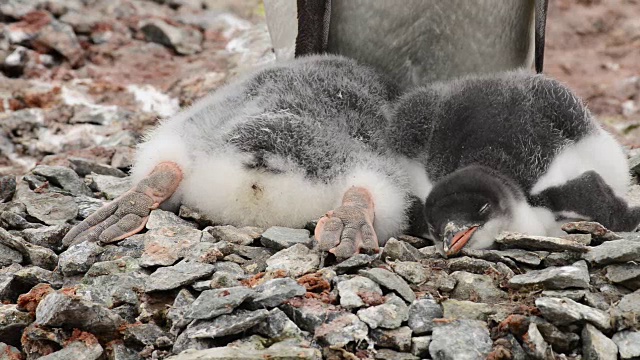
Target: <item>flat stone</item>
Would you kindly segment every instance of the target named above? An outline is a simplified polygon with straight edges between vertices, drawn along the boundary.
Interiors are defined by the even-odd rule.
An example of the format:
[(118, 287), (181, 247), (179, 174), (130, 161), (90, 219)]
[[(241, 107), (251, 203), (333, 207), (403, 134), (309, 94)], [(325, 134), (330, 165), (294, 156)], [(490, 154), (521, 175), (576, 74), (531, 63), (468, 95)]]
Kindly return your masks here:
[(636, 314), (640, 314), (640, 289), (630, 294), (623, 296), (618, 304), (617, 303), (616, 309), (624, 313)]
[(170, 328), (169, 332), (175, 336), (179, 334), (193, 320), (186, 317), (186, 313), (191, 310), (190, 305), (195, 301), (195, 297), (186, 289), (181, 289), (176, 296), (172, 305), (167, 312), (166, 317), (171, 327)]
[(496, 313), (496, 309), (489, 304), (463, 300), (448, 299), (442, 302), (443, 313), (443, 317), (449, 319), (481, 320), (484, 321), (488, 320), (490, 316)]
[(579, 261), (570, 266), (556, 267), (548, 268), (541, 270), (530, 271), (524, 274), (515, 276), (509, 280), (509, 286), (516, 289), (528, 286), (540, 286), (546, 289), (586, 288), (588, 288), (590, 279), (587, 265), (585, 261)]
[(570, 234), (566, 235), (561, 237), (561, 238), (573, 241), (584, 244), (585, 245), (591, 245), (592, 239), (592, 235), (590, 234)]
[(581, 302), (585, 297), (588, 291), (583, 289), (570, 289), (566, 290), (543, 290), (542, 295), (546, 297), (564, 298), (568, 298), (572, 300), (577, 302)]
[(79, 195), (89, 196), (93, 195), (91, 191), (80, 177), (70, 168), (59, 166), (53, 166), (37, 165), (32, 171), (33, 174), (45, 177), (52, 185), (60, 187), (75, 196), (81, 196)]
[(329, 314), (335, 313), (339, 311), (334, 305), (328, 304), (317, 299), (309, 298), (300, 298), (295, 301), (291, 301), (284, 304), (280, 307), (291, 319), (295, 319), (296, 324), (303, 330), (314, 333), (317, 328), (328, 321)]
[(13, 197), (15, 193), (16, 189), (16, 177), (13, 175), (5, 175), (0, 177), (0, 203), (5, 203), (10, 201)]
[[(485, 260), (491, 262), (501, 262), (507, 265), (512, 268), (516, 267), (515, 261), (508, 257), (501, 254), (501, 252), (497, 250), (485, 250), (477, 249), (463, 248), (461, 252), (462, 256)], [(511, 250), (516, 250), (515, 248)], [(525, 252), (527, 251), (521, 250)]]
[(451, 297), (459, 300), (470, 300), (491, 303), (502, 301), (508, 298), (507, 293), (497, 288), (494, 284), (492, 278), (487, 275), (482, 275), (474, 274), (462, 271), (457, 271), (451, 274), (457, 281), (457, 284), (451, 294)]
[(349, 313), (339, 313), (329, 321), (316, 328), (315, 333), (315, 337), (319, 343), (325, 346), (343, 347), (349, 343), (354, 341), (357, 342), (366, 339), (368, 334), (368, 329), (366, 324), (359, 319), (356, 315)]
[[(101, 357), (103, 353), (103, 349), (95, 337), (91, 336), (94, 341), (85, 338), (71, 342), (62, 349), (45, 356), (39, 357), (39, 359), (46, 360), (63, 360), (72, 359), (95, 360)], [(86, 336), (91, 334), (85, 333)]]
[(43, 283), (49, 284), (56, 289), (62, 287), (63, 283), (63, 279), (60, 273), (49, 270), (36, 266), (28, 266), (19, 270), (14, 273), (15, 280), (20, 283), (25, 284), (28, 286), (34, 286), (38, 284)]
[(89, 270), (85, 273), (85, 278), (92, 277), (96, 277), (106, 275), (113, 275), (130, 273), (134, 272), (138, 272), (142, 269), (139, 265), (139, 259), (133, 258), (129, 256), (125, 256), (114, 260), (106, 261), (102, 261), (94, 263)]
[(612, 341), (617, 345), (619, 353), (621, 359), (635, 359), (640, 357), (640, 331), (622, 331), (613, 335)]
[(266, 359), (275, 360), (321, 360), (322, 356), (319, 349), (304, 347), (295, 347), (282, 348), (253, 349), (226, 347), (221, 347), (187, 352), (167, 358), (167, 360), (200, 360), (204, 359), (213, 360), (236, 360), (240, 359), (247, 360), (262, 360)]
[(214, 221), (210, 219), (204, 214), (196, 210), (184, 205), (181, 205), (178, 213), (179, 217), (184, 218), (182, 219), (190, 220), (195, 222), (201, 226), (205, 227), (213, 225)]
[(99, 256), (104, 250), (102, 247), (92, 242), (85, 242), (71, 246), (64, 252), (59, 255), (59, 267), (62, 273), (66, 276), (81, 274), (87, 272), (94, 263), (98, 261)]
[(158, 269), (147, 278), (145, 285), (145, 291), (147, 292), (171, 290), (182, 286), (191, 284), (197, 280), (211, 275), (215, 268), (210, 264), (183, 261), (173, 266), (160, 268)]
[(575, 252), (555, 252), (551, 253), (543, 259), (543, 266), (546, 267), (561, 266), (565, 266), (570, 265), (582, 259), (583, 258), (583, 254)]
[(419, 284), (423, 283), (427, 281), (427, 274), (424, 268), (420, 263), (416, 262), (397, 261), (392, 264), (393, 271), (409, 282), (415, 284)]
[(106, 352), (110, 355), (109, 360), (142, 360), (142, 357), (138, 353), (138, 352), (131, 349), (125, 346), (123, 342), (118, 340), (110, 342), (106, 345)]
[[(544, 339), (542, 335), (538, 329), (535, 323), (530, 323), (528, 330), (524, 336), (526, 336), (526, 341), (523, 341), (523, 348), (526, 353), (533, 359), (544, 360), (548, 358), (547, 355), (551, 350), (549, 346)], [(550, 352), (549, 355), (554, 356)]]
[(103, 196), (109, 200), (113, 200), (131, 189), (132, 185), (129, 177), (122, 178), (106, 175), (93, 174), (86, 177), (90, 180), (89, 186), (93, 191), (100, 192)]
[(560, 238), (539, 236), (533, 236), (517, 233), (501, 233), (496, 239), (496, 243), (502, 247), (507, 248), (517, 248), (526, 250), (565, 251), (570, 251), (583, 253), (589, 251), (589, 248), (583, 244), (573, 241)]
[(181, 218), (171, 212), (159, 209), (151, 211), (149, 218), (145, 227), (150, 230), (168, 227), (184, 227), (188, 228), (197, 229), (197, 225)]
[(158, 43), (174, 49), (178, 54), (187, 55), (191, 55), (202, 51), (202, 42), (203, 36), (199, 31), (193, 28), (181, 27), (174, 26), (160, 19), (148, 19), (141, 22), (140, 27), (140, 31), (144, 34), (147, 41)]
[[(358, 310), (357, 316), (372, 329), (380, 328), (391, 329), (397, 329), (403, 322), (408, 320), (409, 309), (403, 300), (393, 293), (385, 297), (385, 301), (382, 305), (372, 306)], [(411, 333), (409, 330), (409, 338)]]
[(624, 263), (630, 261), (640, 261), (640, 241), (635, 241), (623, 239), (624, 240), (614, 240), (605, 242), (598, 246), (591, 248), (591, 251), (585, 254), (583, 258), (591, 264), (596, 265), (606, 265), (616, 263)]
[(267, 281), (253, 288), (253, 292), (247, 301), (248, 306), (255, 308), (270, 308), (278, 306), (287, 300), (299, 296), (303, 296), (306, 292), (306, 288), (291, 278), (280, 278)]
[(581, 333), (582, 341), (582, 353), (585, 360), (602, 360), (606, 359), (617, 360), (618, 348), (615, 342), (606, 336), (596, 328), (590, 324), (586, 324)]
[(373, 261), (377, 259), (377, 256), (373, 255), (361, 254), (356, 254), (351, 257), (333, 266), (334, 271), (338, 274), (343, 274), (352, 272), (360, 268), (370, 266)]
[(425, 257), (423, 258), (431, 259), (435, 259), (442, 258), (442, 256), (440, 252), (437, 248), (436, 246), (426, 246), (424, 247), (419, 249), (419, 252)]
[(37, 193), (31, 192), (28, 196), (24, 196), (21, 200), (26, 205), (26, 209), (29, 215), (48, 225), (61, 225), (68, 222), (76, 217), (78, 213), (78, 207), (75, 202), (73, 197), (51, 192), (45, 193)]
[(371, 268), (373, 269), (361, 270), (357, 273), (372, 280), (386, 288), (396, 292), (408, 302), (412, 302), (416, 299), (416, 295), (406, 282), (399, 276), (385, 269), (379, 268)]
[(117, 243), (117, 246), (109, 244), (103, 246), (104, 252), (99, 257), (99, 261), (112, 261), (126, 256), (139, 259), (143, 255), (146, 236), (146, 234), (137, 234)]
[(616, 234), (607, 229), (602, 225), (596, 222), (581, 221), (577, 222), (567, 223), (562, 226), (562, 230), (570, 234), (589, 234), (596, 238), (607, 240), (615, 240), (621, 238)]
[(623, 264), (618, 264), (610, 265), (606, 267), (606, 278), (612, 282), (621, 284), (626, 287), (635, 290), (640, 289), (640, 264), (636, 263), (627, 263)]
[(145, 281), (148, 275), (136, 272), (117, 274), (105, 275), (94, 277), (85, 277), (82, 284), (78, 285), (77, 294), (81, 296), (85, 299), (105, 306), (109, 308), (123, 304), (139, 305), (138, 293), (144, 289)]
[(386, 243), (382, 252), (381, 258), (393, 261), (397, 260), (402, 261), (418, 262), (425, 257), (420, 251), (410, 244), (404, 241), (399, 240), (395, 238), (390, 238)]
[(419, 358), (411, 354), (402, 352), (398, 352), (394, 350), (388, 349), (377, 349), (374, 358), (376, 360), (419, 360)]
[(275, 308), (271, 310), (270, 309), (268, 317), (265, 321), (261, 323), (254, 328), (255, 332), (263, 335), (271, 339), (297, 338), (302, 336), (302, 332), (298, 326), (292, 321), (289, 318), (283, 311), (277, 308)]
[(570, 331), (562, 331), (549, 322), (539, 317), (529, 317), (531, 323), (535, 323), (537, 329), (541, 334), (545, 341), (552, 347), (554, 351), (564, 353), (569, 353), (575, 350), (580, 340), (580, 336)]
[(339, 281), (337, 287), (340, 298), (340, 305), (346, 309), (352, 309), (361, 307), (366, 305), (362, 297), (367, 296), (370, 294), (376, 294), (381, 297), (383, 293), (378, 284), (372, 280), (362, 276), (356, 276), (346, 280)]
[(193, 319), (209, 319), (214, 318), (220, 315), (232, 313), (234, 309), (251, 296), (255, 296), (254, 291), (244, 287), (234, 287), (222, 289), (203, 291), (191, 306), (189, 311), (186, 316)]
[(62, 250), (62, 239), (71, 228), (67, 223), (63, 225), (51, 226), (23, 230), (21, 234), (24, 239), (30, 243), (36, 245), (48, 248), (54, 251), (58, 251)]
[(268, 228), (262, 235), (261, 242), (263, 246), (277, 250), (280, 250), (288, 248), (297, 244), (301, 244), (307, 247), (311, 247), (313, 241), (308, 230), (304, 229), (294, 229), (276, 226)]
[(0, 244), (0, 268), (2, 267), (9, 266), (13, 264), (21, 264), (24, 262), (24, 258), (21, 252), (18, 251), (1, 243)]
[(410, 352), (415, 356), (421, 359), (426, 359), (429, 355), (429, 346), (431, 342), (431, 336), (419, 336), (417, 337), (413, 337), (411, 341), (411, 348)]
[(201, 241), (202, 237), (202, 231), (190, 227), (178, 226), (166, 227), (156, 228), (144, 234), (144, 251), (140, 259), (140, 265), (144, 267), (161, 266), (165, 266), (172, 265), (185, 257), (195, 245)]
[(432, 340), (430, 344), (429, 350), (431, 357), (435, 360), (460, 360), (485, 359), (491, 350), (492, 343), (487, 326), (484, 322), (472, 320), (459, 320), (433, 328)]
[(409, 327), (405, 326), (399, 328), (390, 330), (388, 329), (372, 329), (369, 334), (371, 338), (377, 346), (381, 347), (394, 349), (399, 351), (408, 352), (411, 348), (411, 335), (412, 331)]
[(540, 310), (545, 319), (554, 324), (560, 326), (568, 325), (580, 321), (587, 321), (602, 330), (607, 330), (611, 328), (611, 320), (609, 315), (602, 311), (576, 302), (567, 298), (559, 298), (541, 297), (535, 300), (536, 307)]
[(83, 177), (92, 173), (103, 175), (107, 175), (121, 178), (127, 176), (124, 172), (116, 168), (106, 164), (103, 164), (87, 159), (75, 157), (72, 157), (68, 159), (71, 165), (71, 169), (76, 172), (79, 176)]
[(18, 310), (17, 305), (13, 304), (0, 304), (0, 337), (3, 343), (14, 346), (21, 346), (21, 342), (20, 340), (23, 330), (34, 321), (34, 317), (29, 313)]
[(510, 278), (516, 274), (512, 271), (508, 266), (501, 262), (495, 263), (486, 260), (473, 258), (466, 256), (454, 258), (448, 260), (449, 269), (452, 271), (463, 271), (482, 275), (488, 272), (495, 272), (506, 278)]
[(86, 331), (90, 331), (95, 334), (113, 335), (124, 322), (120, 317), (105, 307), (83, 299), (77, 296), (71, 295), (61, 292), (57, 292), (48, 295), (41, 301), (36, 309), (36, 324), (52, 327), (60, 327), (77, 328)]
[(207, 320), (199, 320), (193, 323), (193, 326), (189, 326), (186, 330), (191, 338), (214, 338), (241, 333), (252, 328), (268, 318), (269, 312), (263, 309), (253, 311), (239, 310), (232, 314), (222, 315), (211, 321)]
[(435, 325), (433, 321), (434, 319), (443, 317), (444, 313), (441, 305), (437, 303), (434, 299), (429, 298), (425, 298), (414, 301), (410, 306), (408, 313), (408, 325), (412, 330), (414, 334), (418, 335), (431, 333)]
[[(74, 197), (74, 201), (78, 208), (78, 212), (77, 217), (81, 219), (85, 219), (91, 215), (103, 206), (107, 204), (107, 201), (102, 199), (97, 199), (92, 197), (84, 196), (80, 196), (78, 197)], [(66, 247), (70, 244), (65, 244)]]
[(241, 282), (237, 280), (237, 276), (228, 273), (222, 272), (215, 272), (211, 277), (211, 279), (204, 280), (195, 282), (192, 286), (194, 290), (199, 291), (203, 291), (207, 290), (224, 288), (240, 286)]
[(260, 238), (260, 229), (249, 227), (237, 228), (230, 225), (225, 225), (223, 226), (216, 226), (208, 227), (204, 230), (212, 235), (215, 241), (225, 241), (229, 243), (243, 245), (250, 245), (254, 243), (254, 241)]
[(172, 343), (167, 344), (165, 339), (161, 338), (168, 338), (169, 334), (167, 333), (158, 326), (152, 323), (146, 324), (137, 324), (134, 326), (128, 326), (124, 332), (123, 337), (125, 343), (141, 346), (157, 346), (161, 347), (163, 346), (172, 345)]
[(284, 270), (287, 271), (288, 275), (296, 278), (308, 273), (314, 272), (318, 269), (320, 262), (320, 258), (319, 253), (309, 249), (308, 247), (302, 244), (297, 244), (278, 252), (265, 261), (267, 265), (266, 271)]

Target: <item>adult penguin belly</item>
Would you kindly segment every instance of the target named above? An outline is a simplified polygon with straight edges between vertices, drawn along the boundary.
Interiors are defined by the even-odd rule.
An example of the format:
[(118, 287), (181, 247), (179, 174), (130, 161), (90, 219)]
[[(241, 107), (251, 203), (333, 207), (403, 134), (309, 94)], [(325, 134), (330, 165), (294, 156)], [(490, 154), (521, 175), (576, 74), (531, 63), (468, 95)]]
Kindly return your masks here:
[[(354, 58), (382, 70), (404, 88), (437, 80), (442, 80), (473, 73), (489, 73), (518, 68), (530, 68), (534, 62), (534, 47), (537, 47), (536, 65), (541, 71), (544, 37), (545, 1), (521, 0), (507, 1), (497, 0), (477, 1), (455, 0), (408, 0), (400, 3), (388, 1), (362, 0), (299, 0), (296, 7), (289, 0), (266, 0), (265, 4), (268, 23), (276, 54), (281, 59), (322, 52), (339, 54)], [(534, 32), (534, 23), (541, 30)]]

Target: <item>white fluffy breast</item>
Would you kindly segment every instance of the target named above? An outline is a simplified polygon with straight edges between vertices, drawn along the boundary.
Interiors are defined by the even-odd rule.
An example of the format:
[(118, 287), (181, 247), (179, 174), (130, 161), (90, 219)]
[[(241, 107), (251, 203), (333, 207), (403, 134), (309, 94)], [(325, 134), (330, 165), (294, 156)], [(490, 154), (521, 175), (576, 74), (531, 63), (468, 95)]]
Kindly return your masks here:
[(611, 135), (599, 128), (596, 132), (580, 140), (565, 147), (558, 153), (543, 176), (539, 178), (532, 188), (531, 195), (536, 195), (549, 188), (561, 185), (569, 181), (577, 178), (582, 174), (591, 170), (596, 171), (618, 196), (625, 197), (627, 192), (630, 180), (627, 159), (621, 146)]

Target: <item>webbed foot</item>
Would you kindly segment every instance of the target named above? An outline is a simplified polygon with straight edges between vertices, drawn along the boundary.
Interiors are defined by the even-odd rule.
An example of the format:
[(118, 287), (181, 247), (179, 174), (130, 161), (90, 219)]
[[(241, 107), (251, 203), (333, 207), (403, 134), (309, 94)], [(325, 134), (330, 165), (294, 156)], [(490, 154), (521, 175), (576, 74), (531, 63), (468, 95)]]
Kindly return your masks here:
[(315, 230), (315, 237), (319, 244), (320, 250), (333, 253), (338, 261), (344, 260), (358, 253), (365, 253), (370, 254), (379, 252), (379, 246), (377, 237), (373, 227), (374, 215), (374, 206), (372, 197), (369, 191), (360, 187), (353, 187), (344, 194), (341, 206), (329, 212), (319, 220)]
[(182, 171), (178, 165), (172, 162), (164, 162), (157, 165), (148, 176), (143, 179), (132, 189), (101, 208), (70, 230), (63, 240), (63, 243), (71, 245), (87, 241), (99, 241), (105, 243), (121, 240), (142, 230), (146, 224), (150, 212), (157, 208), (175, 192), (182, 180)]

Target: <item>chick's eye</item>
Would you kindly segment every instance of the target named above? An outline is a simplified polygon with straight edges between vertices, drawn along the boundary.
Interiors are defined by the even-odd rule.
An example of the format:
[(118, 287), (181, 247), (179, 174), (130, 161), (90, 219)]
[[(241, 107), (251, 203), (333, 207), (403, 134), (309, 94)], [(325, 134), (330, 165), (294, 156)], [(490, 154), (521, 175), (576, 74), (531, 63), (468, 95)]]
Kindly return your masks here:
[(485, 204), (480, 208), (479, 213), (480, 214), (482, 215), (486, 213), (488, 210), (490, 206), (490, 205), (491, 204), (487, 203)]

